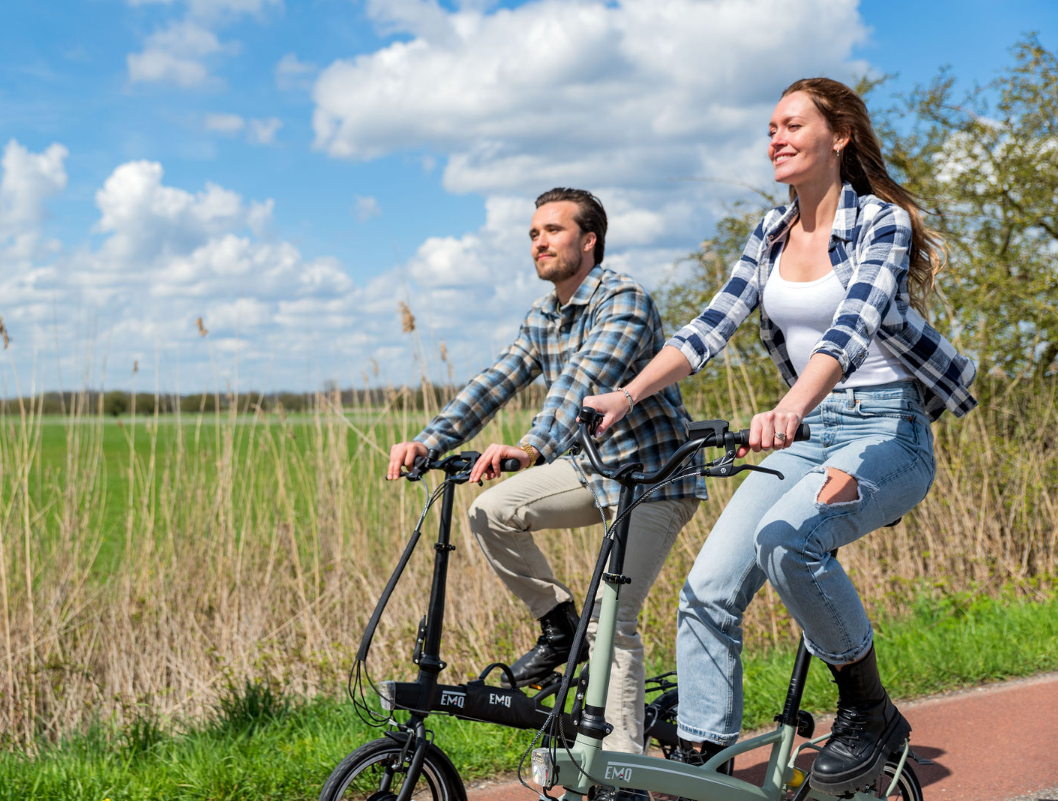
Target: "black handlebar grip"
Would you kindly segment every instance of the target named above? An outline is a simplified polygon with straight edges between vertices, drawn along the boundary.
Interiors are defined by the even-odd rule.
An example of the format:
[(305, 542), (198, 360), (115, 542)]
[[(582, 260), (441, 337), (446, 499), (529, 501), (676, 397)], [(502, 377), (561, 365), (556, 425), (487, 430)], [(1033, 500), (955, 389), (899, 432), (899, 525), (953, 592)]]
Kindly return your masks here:
[(578, 417), (581, 424), (588, 426), (590, 434), (594, 435), (598, 426), (602, 422), (603, 415), (593, 408), (584, 405), (580, 410)]
[[(734, 434), (735, 444), (739, 446), (749, 446), (750, 429), (742, 429)], [(801, 423), (795, 433), (794, 441), (805, 441), (810, 439), (810, 429), (809, 424)]]
[(501, 461), (500, 466), (502, 472), (518, 472), (521, 468), (521, 463), (515, 458), (508, 458)]

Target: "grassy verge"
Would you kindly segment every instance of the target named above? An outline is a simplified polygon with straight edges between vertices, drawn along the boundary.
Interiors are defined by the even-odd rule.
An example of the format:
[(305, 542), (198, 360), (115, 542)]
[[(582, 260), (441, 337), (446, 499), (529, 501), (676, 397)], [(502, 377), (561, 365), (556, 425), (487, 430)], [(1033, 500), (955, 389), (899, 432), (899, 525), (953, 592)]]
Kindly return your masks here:
[[(204, 721), (221, 698), (229, 676), (279, 682), (290, 695), (308, 699), (332, 693), (422, 506), (426, 486), (384, 481), (389, 444), (415, 436), (429, 412), (418, 409), (414, 392), (403, 387), (368, 407), (340, 409), (338, 394), (320, 395), (305, 415), (213, 413), (112, 421), (86, 402), (71, 405), (67, 417), (46, 417), (36, 402), (0, 410), (0, 749), (33, 751), (104, 721), (111, 729), (133, 726), (138, 711), (149, 709), (162, 721)], [(952, 591), (994, 596), (1011, 584), (1026, 598), (1038, 598), (1038, 583), (1058, 577), (1058, 450), (1022, 446), (1050, 442), (1058, 383), (1042, 379), (962, 421), (946, 420), (935, 427), (938, 472), (934, 490), (898, 525), (842, 549), (842, 562), (875, 619), (907, 612), (910, 588), (944, 578)], [(450, 676), (467, 677), (495, 658), (511, 658), (534, 637), (534, 623), (488, 565), (468, 527), (467, 508), (483, 488), (464, 484), (456, 493), (451, 543), (458, 548), (449, 578), (446, 623), (462, 636), (445, 644)], [(716, 481), (694, 519), (682, 530), (640, 616), (646, 649), (665, 668), (674, 635), (672, 614), (683, 580), (736, 483)], [(433, 572), (429, 535), (411, 560), (378, 631), (372, 657), (376, 674), (403, 672)], [(542, 531), (536, 539), (559, 577), (582, 599), (602, 528)], [(743, 622), (747, 640), (763, 651), (790, 641), (790, 622), (774, 592), (766, 589)], [(515, 405), (504, 409), (467, 447), (514, 441), (528, 427), (533, 408)], [(687, 397), (696, 417), (722, 415), (735, 401)], [(435, 531), (437, 509), (433, 510), (426, 531)]]
[[(348, 704), (322, 697), (304, 701), (283, 694), (266, 682), (230, 687), (208, 719), (167, 726), (148, 716), (135, 717), (121, 729), (98, 724), (34, 755), (7, 753), (0, 755), (0, 796), (7, 798), (109, 798), (232, 799), (315, 798), (326, 776), (345, 754), (381, 733), (363, 726)], [(1052, 592), (1044, 600), (1031, 602), (1013, 596), (996, 598), (939, 594), (935, 590), (918, 594), (900, 619), (879, 619), (877, 629), (882, 671), (893, 696), (905, 699), (954, 688), (1058, 669), (1058, 596)], [(514, 769), (532, 737), (528, 732), (438, 718), (432, 721), (437, 743), (446, 751), (467, 781)], [(775, 648), (747, 654), (745, 677), (747, 695), (746, 728), (765, 726), (780, 706), (789, 677), (793, 648)], [(825, 671), (813, 668), (804, 706), (813, 711), (830, 711), (835, 696)]]

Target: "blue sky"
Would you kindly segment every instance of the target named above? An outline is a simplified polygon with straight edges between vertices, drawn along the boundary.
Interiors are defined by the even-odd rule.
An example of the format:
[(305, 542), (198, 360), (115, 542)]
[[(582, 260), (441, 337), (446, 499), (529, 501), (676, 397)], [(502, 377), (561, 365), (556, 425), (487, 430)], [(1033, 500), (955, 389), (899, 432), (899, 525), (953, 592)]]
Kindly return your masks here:
[[(532, 300), (548, 288), (534, 277), (526, 233), (534, 195), (557, 184), (583, 186), (599, 193), (612, 217), (607, 262), (652, 287), (701, 241), (744, 185), (769, 187), (763, 130), (780, 89), (796, 78), (820, 73), (848, 81), (865, 72), (895, 74), (886, 91), (908, 91), (948, 64), (962, 86), (988, 82), (1011, 61), (1010, 47), (1032, 29), (1052, 51), (1058, 46), (1058, 4), (1049, 2), (893, 2), (730, 0), (454, 2), (419, 0), (88, 0), (2, 4), (0, 15), (0, 315), (12, 341), (0, 360), (0, 394), (82, 386), (190, 392), (228, 383), (247, 389), (313, 389), (329, 382), (418, 382), (420, 347), (438, 379), (448, 375), (436, 354), (444, 341), (459, 379), (484, 366), (511, 336)], [(401, 334), (398, 304), (408, 302), (418, 321), (417, 337)]]

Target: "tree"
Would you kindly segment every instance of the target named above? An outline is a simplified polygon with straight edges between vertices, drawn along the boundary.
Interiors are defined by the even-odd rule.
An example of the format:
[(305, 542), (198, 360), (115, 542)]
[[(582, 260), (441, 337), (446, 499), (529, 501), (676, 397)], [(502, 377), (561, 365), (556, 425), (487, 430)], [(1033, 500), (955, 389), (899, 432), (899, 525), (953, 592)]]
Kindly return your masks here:
[(192, 395), (182, 396), (179, 400), (179, 407), (182, 413), (192, 415), (207, 412), (213, 412), (217, 409), (216, 396), (208, 391), (200, 395)]
[(165, 397), (157, 397), (151, 393), (137, 393), (135, 397), (136, 407), (136, 411), (138, 415), (153, 415), (156, 411), (163, 412), (167, 411)]
[(1058, 352), (1058, 60), (1032, 35), (1014, 45), (1015, 66), (985, 87), (976, 87), (956, 103), (953, 78), (944, 71), (927, 87), (914, 91), (892, 122), (911, 119), (912, 125), (905, 134), (887, 120), (879, 126), (890, 164), (907, 187), (926, 199), (934, 214), (931, 222), (948, 242), (950, 264), (938, 279), (940, 306), (937, 311), (951, 320), (951, 330), (977, 358), (979, 369), (1011, 376), (1055, 374)]
[(123, 391), (111, 391), (104, 394), (103, 405), (103, 409), (106, 414), (117, 417), (126, 412), (129, 408), (129, 395)]

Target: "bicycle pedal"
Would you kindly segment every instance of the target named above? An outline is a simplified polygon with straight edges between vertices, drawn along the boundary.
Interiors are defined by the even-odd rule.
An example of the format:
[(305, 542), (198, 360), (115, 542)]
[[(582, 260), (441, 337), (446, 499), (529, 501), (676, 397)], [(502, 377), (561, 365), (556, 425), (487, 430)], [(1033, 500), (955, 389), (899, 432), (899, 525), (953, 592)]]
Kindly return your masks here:
[(553, 672), (549, 677), (529, 683), (528, 685), (524, 686), (534, 690), (540, 690), (547, 686), (552, 684), (557, 681), (561, 681), (563, 677), (557, 672)]
[(935, 765), (934, 761), (917, 755), (910, 747), (908, 750), (908, 757), (913, 760), (918, 764), (924, 766)]

